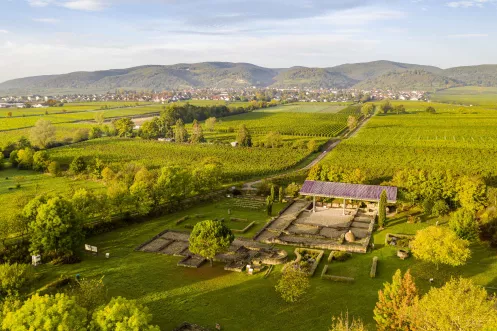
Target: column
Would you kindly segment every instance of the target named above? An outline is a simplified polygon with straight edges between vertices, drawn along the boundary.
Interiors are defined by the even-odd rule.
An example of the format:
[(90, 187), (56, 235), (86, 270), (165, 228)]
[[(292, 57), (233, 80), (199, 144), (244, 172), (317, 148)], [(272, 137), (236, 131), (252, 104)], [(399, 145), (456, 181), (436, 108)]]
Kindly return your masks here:
[(346, 200), (344, 197), (343, 202), (343, 215), (345, 215)]
[(316, 210), (316, 196), (313, 196), (313, 211), (315, 214)]

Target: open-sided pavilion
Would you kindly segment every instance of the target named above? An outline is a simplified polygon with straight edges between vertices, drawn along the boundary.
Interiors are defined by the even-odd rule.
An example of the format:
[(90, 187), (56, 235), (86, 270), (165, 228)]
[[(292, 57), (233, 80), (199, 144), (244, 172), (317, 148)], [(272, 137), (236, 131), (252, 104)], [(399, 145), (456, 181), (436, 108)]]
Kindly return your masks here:
[(344, 214), (345, 212), (346, 200), (351, 200), (373, 202), (379, 202), (382, 191), (386, 191), (387, 197), (387, 203), (395, 203), (397, 199), (397, 187), (389, 186), (372, 185), (354, 184), (334, 182), (329, 182), (306, 180), (303, 185), (299, 195), (306, 196), (313, 196), (313, 212), (316, 212), (316, 197), (340, 199), (344, 200), (343, 206)]

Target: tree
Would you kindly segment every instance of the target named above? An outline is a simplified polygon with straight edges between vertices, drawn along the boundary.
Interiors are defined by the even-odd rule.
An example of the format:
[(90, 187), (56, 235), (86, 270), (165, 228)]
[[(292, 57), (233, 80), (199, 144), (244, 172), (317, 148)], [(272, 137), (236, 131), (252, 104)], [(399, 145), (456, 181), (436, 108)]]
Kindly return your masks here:
[(49, 155), (46, 151), (38, 151), (34, 153), (33, 158), (33, 170), (40, 171), (45, 171), (48, 167), (51, 161)]
[(214, 131), (215, 125), (217, 121), (216, 117), (210, 117), (205, 121), (205, 125), (207, 129), (207, 130), (211, 132)]
[(397, 113), (395, 114), (401, 114), (406, 112), (405, 107), (404, 105), (398, 105), (396, 106), (395, 106), (393, 110)]
[(28, 147), (27, 147), (23, 149), (22, 149), (17, 152), (17, 165), (19, 169), (31, 169), (33, 166), (34, 150)]
[(251, 135), (249, 131), (246, 127), (245, 124), (241, 124), (243, 125), (240, 125), (237, 135), (237, 139), (236, 140), (240, 146), (251, 147), (252, 145)]
[(95, 114), (94, 118), (96, 123), (100, 126), (102, 126), (103, 125), (105, 121), (105, 117), (104, 112), (99, 112)]
[(201, 256), (210, 260), (211, 264), (215, 255), (228, 249), (234, 239), (234, 235), (229, 228), (219, 221), (205, 220), (207, 221), (198, 222), (194, 227), (189, 239), (189, 250), (193, 253)]
[(75, 143), (88, 140), (89, 138), (89, 130), (86, 128), (79, 128), (74, 132), (72, 140), (74, 144)]
[(12, 264), (4, 263), (6, 264), (0, 264), (0, 296), (17, 296), (21, 288), (33, 281), (35, 277), (32, 266), (27, 264), (20, 264), (16, 263)]
[(411, 241), (411, 248), (414, 256), (419, 259), (429, 262), (434, 263), (438, 269), (439, 264), (445, 264), (453, 266), (459, 266), (464, 264), (471, 257), (471, 252), (469, 248), (469, 241), (458, 238), (457, 234), (451, 230), (447, 228), (439, 226), (431, 226), (417, 232), (413, 241)]
[(96, 126), (92, 126), (89, 131), (88, 135), (88, 139), (94, 139), (101, 138), (103, 134), (103, 130), (100, 127)]
[(134, 122), (129, 118), (121, 118), (119, 119), (113, 120), (112, 123), (119, 137), (129, 137), (131, 136), (133, 132)]
[(362, 113), (364, 117), (366, 117), (374, 113), (374, 108), (375, 108), (373, 104), (371, 103), (365, 103), (361, 108), (361, 113)]
[(272, 200), (273, 202), (276, 201), (275, 198), (275, 188), (274, 184), (271, 184), (270, 193), (271, 202)]
[(374, 318), (377, 324), (377, 331), (396, 330), (411, 330), (410, 325), (409, 310), (413, 305), (417, 303), (418, 297), (417, 289), (409, 270), (405, 273), (403, 278), (400, 270), (397, 270), (392, 279), (392, 283), (384, 283), (384, 290), (380, 290), (378, 294), (379, 298), (374, 309)]
[(31, 241), (30, 250), (34, 256), (41, 252), (52, 253), (56, 255), (72, 255), (74, 247), (80, 244), (83, 238), (81, 221), (78, 218), (70, 201), (59, 197), (49, 198), (46, 203), (39, 206), (37, 212), (36, 219), (29, 223), (31, 234)]
[(435, 201), (432, 208), (432, 212), (431, 214), (436, 217), (438, 217), (446, 215), (449, 211), (449, 207), (445, 200), (440, 199), (440, 200)]
[(143, 123), (140, 129), (139, 133), (140, 137), (144, 138), (145, 139), (156, 139), (159, 137), (160, 133), (159, 121), (156, 119), (152, 119), (154, 120), (147, 121)]
[(385, 100), (381, 105), (380, 107), (381, 111), (385, 114), (391, 111), (392, 111), (393, 107), (389, 100)]
[(75, 212), (81, 220), (84, 216), (85, 218), (90, 219), (96, 216), (98, 209), (99, 202), (97, 197), (90, 191), (89, 191), (84, 188), (78, 188), (74, 193), (71, 199), (71, 202)]
[(174, 131), (174, 135), (175, 141), (180, 143), (189, 141), (188, 140), (188, 133), (186, 129), (182, 120), (180, 119), (178, 119), (175, 124)]
[(41, 119), (36, 122), (34, 127), (32, 128), (30, 133), (31, 135), (31, 140), (34, 145), (41, 148), (45, 148), (55, 141), (56, 134), (56, 130), (55, 126), (53, 126), (51, 122), (43, 119)]
[(50, 174), (53, 176), (59, 176), (60, 172), (60, 166), (58, 162), (54, 161), (51, 161), (47, 168), (49, 174)]
[(272, 201), (271, 196), (267, 196), (266, 201), (266, 207), (267, 215), (270, 216), (272, 215), (273, 199)]
[(350, 131), (354, 130), (357, 127), (358, 123), (357, 118), (354, 116), (350, 115), (347, 120), (347, 125)]
[(203, 131), (201, 126), (197, 120), (195, 119), (193, 122), (193, 127), (192, 134), (190, 138), (190, 142), (193, 143), (200, 143), (205, 142), (205, 139), (203, 135)]
[(342, 313), (341, 315), (337, 317), (334, 316), (332, 319), (332, 325), (329, 331), (366, 331), (366, 329), (361, 319), (359, 317), (358, 319), (352, 318), (352, 320), (350, 320), (348, 311), (345, 315), (344, 317)]
[(387, 198), (387, 194), (386, 190), (383, 190), (380, 196), (379, 208), (378, 215), (378, 223), (381, 230), (384, 226), (386, 222), (386, 210)]
[(440, 288), (436, 288), (432, 287), (429, 292), (425, 295), (413, 309), (412, 314), (413, 318), (414, 330), (437, 331), (441, 330), (454, 331), (458, 330), (473, 331), (487, 330), (488, 331), (494, 330), (497, 323), (497, 312), (496, 308), (497, 300), (495, 296), (489, 296), (485, 289), (472, 283), (472, 280), (460, 278), (461, 279), (452, 279)]
[(296, 197), (300, 191), (301, 188), (302, 187), (294, 182), (293, 182), (287, 186), (286, 190), (285, 190), (288, 196), (292, 197)]
[(88, 319), (91, 319), (91, 317), (96, 310), (107, 302), (107, 291), (103, 282), (103, 277), (99, 279), (84, 279), (77, 281), (76, 285), (72, 287), (70, 292), (72, 296), (74, 296), (77, 304), (82, 307), (86, 309), (88, 313)]
[(265, 137), (265, 146), (268, 147), (275, 148), (280, 146), (282, 141), (281, 136), (278, 132), (276, 132), (270, 131)]
[(282, 203), (283, 201), (284, 194), (283, 192), (283, 188), (281, 185), (279, 188), (278, 199), (279, 203)]
[(430, 106), (426, 108), (426, 112), (431, 113), (436, 113), (436, 111), (434, 107)]
[(4, 305), (4, 317), (2, 323), (2, 330), (12, 331), (23, 330), (52, 331), (64, 330), (79, 331), (87, 331), (87, 313), (85, 309), (77, 305), (75, 299), (64, 294), (57, 293), (53, 296), (49, 295), (41, 296), (38, 294), (33, 295), (22, 304), (18, 302), (16, 305)]
[(157, 331), (161, 330), (158, 326), (154, 326), (150, 324), (152, 317), (147, 308), (133, 300), (128, 300), (122, 297), (113, 298), (106, 306), (101, 309), (96, 311), (93, 316), (92, 326), (94, 331), (135, 331)]
[(307, 149), (312, 153), (316, 152), (318, 148), (317, 143), (315, 140), (310, 140), (307, 144)]
[(74, 158), (69, 167), (69, 170), (74, 174), (79, 174), (86, 170), (87, 166), (86, 162), (83, 156), (79, 155)]
[(479, 236), (479, 225), (476, 219), (475, 220), (475, 215), (472, 211), (462, 208), (453, 213), (450, 218), (449, 223), (449, 228), (455, 232), (459, 238), (464, 239), (471, 241), (478, 240)]
[(276, 290), (286, 302), (296, 302), (302, 295), (306, 293), (310, 286), (310, 282), (308, 277), (306, 273), (304, 272), (302, 264), (297, 262), (293, 262), (286, 265), (282, 273), (281, 277), (275, 286)]
[(463, 176), (457, 180), (456, 187), (457, 192), (456, 199), (463, 208), (476, 212), (484, 208), (486, 199), (487, 187), (483, 179), (478, 177), (471, 177)]

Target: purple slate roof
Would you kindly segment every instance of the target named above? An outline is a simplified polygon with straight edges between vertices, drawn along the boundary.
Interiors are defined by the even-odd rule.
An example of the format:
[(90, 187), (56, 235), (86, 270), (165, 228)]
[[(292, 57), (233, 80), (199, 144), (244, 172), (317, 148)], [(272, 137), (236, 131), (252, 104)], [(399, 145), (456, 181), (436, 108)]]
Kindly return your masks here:
[(393, 203), (397, 201), (397, 187), (372, 185), (354, 184), (334, 182), (326, 182), (306, 180), (303, 185), (300, 191), (301, 195), (340, 198), (355, 200), (374, 201), (379, 201), (382, 191), (385, 190), (387, 194), (387, 201)]

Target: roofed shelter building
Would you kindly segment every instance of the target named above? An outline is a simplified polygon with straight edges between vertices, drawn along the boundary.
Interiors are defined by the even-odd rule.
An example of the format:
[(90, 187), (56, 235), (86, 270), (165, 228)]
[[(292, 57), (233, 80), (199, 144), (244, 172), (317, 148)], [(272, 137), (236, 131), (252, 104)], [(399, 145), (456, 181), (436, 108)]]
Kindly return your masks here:
[(327, 182), (306, 180), (303, 185), (299, 195), (306, 196), (313, 196), (313, 212), (316, 212), (316, 197), (342, 199), (344, 200), (343, 209), (344, 216), (345, 212), (346, 200), (352, 200), (372, 202), (379, 202), (382, 191), (386, 191), (387, 195), (387, 203), (395, 203), (397, 199), (397, 187), (389, 186), (354, 184), (334, 182)]

